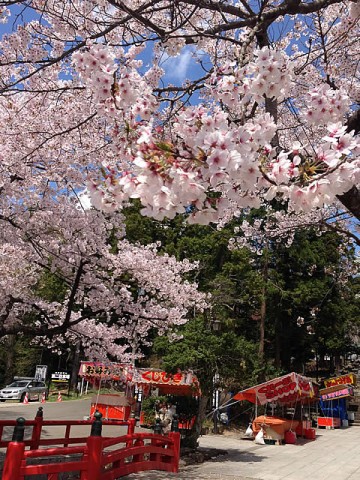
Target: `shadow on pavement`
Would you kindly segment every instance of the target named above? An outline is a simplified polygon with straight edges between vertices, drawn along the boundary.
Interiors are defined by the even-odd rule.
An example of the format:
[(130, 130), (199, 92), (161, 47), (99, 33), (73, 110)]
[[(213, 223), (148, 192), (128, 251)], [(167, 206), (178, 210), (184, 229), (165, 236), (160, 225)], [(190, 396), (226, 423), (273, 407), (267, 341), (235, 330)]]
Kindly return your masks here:
[[(223, 454), (211, 459), (210, 459), (205, 462), (218, 463), (225, 463), (230, 461), (232, 462), (237, 461), (235, 462), (257, 463), (269, 458), (252, 452), (246, 451), (240, 451), (236, 449), (226, 449)], [(188, 465), (187, 468), (189, 468), (195, 465)]]

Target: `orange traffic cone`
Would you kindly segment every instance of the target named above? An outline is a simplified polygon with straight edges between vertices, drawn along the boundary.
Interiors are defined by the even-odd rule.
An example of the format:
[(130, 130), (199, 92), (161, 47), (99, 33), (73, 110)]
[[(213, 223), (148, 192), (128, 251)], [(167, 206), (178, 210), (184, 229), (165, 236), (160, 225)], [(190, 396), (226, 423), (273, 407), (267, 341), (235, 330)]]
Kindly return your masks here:
[(41, 403), (46, 403), (46, 395), (44, 391), (42, 394), (41, 401)]
[(62, 398), (60, 390), (58, 393), (57, 402), (62, 402)]
[(23, 404), (28, 404), (29, 402), (28, 395), (27, 391), (23, 400)]

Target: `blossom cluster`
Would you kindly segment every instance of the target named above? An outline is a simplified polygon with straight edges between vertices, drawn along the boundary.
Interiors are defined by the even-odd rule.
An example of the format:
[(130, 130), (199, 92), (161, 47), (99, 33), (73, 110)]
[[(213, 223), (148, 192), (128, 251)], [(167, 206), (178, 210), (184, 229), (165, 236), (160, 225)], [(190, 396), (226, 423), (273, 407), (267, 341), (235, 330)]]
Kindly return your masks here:
[(298, 142), (294, 142), (291, 150), (278, 152), (269, 144), (277, 128), (269, 114), (258, 115), (243, 126), (228, 126), (228, 116), (221, 110), (215, 110), (211, 116), (202, 107), (191, 107), (182, 111), (173, 125), (173, 130), (181, 141), (181, 149), (171, 143), (161, 142), (155, 137), (151, 128), (140, 126), (136, 144), (131, 146), (134, 153), (133, 168), (128, 173), (124, 173), (120, 179), (110, 176), (105, 185), (98, 182), (89, 182), (89, 188), (98, 207), (103, 208), (107, 205), (118, 205), (116, 199), (139, 198), (144, 206), (142, 213), (160, 219), (166, 216), (171, 218), (178, 213), (186, 211), (191, 213), (188, 221), (202, 223), (217, 222), (225, 213), (228, 208), (259, 207), (262, 198), (267, 201), (277, 197), (288, 202), (289, 208), (298, 211), (306, 211), (332, 203), (336, 195), (344, 193), (357, 181), (359, 173), (359, 161), (343, 162), (346, 156), (359, 154), (359, 139), (339, 124), (329, 124), (327, 134), (315, 150), (315, 154)]
[(229, 62), (217, 69), (212, 75), (208, 85), (209, 91), (207, 95), (221, 102), (233, 110), (237, 108), (241, 108), (241, 103), (245, 103), (251, 100), (259, 103), (263, 103), (265, 97), (271, 99), (275, 98), (280, 101), (288, 96), (290, 89), (292, 77), (292, 73), (288, 59), (282, 52), (265, 47), (253, 53), (254, 59), (242, 67), (238, 67), (235, 61)]
[(72, 60), (77, 71), (78, 71), (82, 78), (92, 90), (94, 94), (95, 100), (99, 102), (104, 101), (111, 97), (112, 93), (113, 76), (117, 69), (118, 68), (115, 62), (115, 53), (105, 46), (100, 44), (89, 45), (88, 49), (82, 51), (78, 51), (73, 54)]
[(325, 84), (309, 91), (306, 97), (306, 108), (303, 112), (303, 115), (307, 122), (315, 125), (332, 123), (342, 121), (345, 114), (349, 109), (351, 101), (346, 92), (341, 89), (337, 90), (331, 89), (329, 85)]
[(91, 44), (84, 50), (75, 52), (72, 56), (73, 65), (91, 92), (98, 109), (107, 115), (115, 117), (128, 111), (136, 118), (149, 119), (157, 107), (157, 103), (151, 89), (137, 72), (136, 67), (141, 66), (142, 62), (134, 59), (144, 47), (132, 47), (126, 54), (122, 48), (113, 49), (109, 45)]
[[(190, 205), (193, 210), (191, 221), (204, 222), (215, 221), (228, 204), (227, 196), (236, 198), (235, 186), (250, 190), (246, 201), (254, 206), (258, 205), (256, 197), (250, 195), (251, 189), (255, 190), (255, 185), (260, 174), (257, 163), (258, 157), (257, 150), (260, 146), (270, 148), (269, 143), (275, 131), (275, 125), (268, 114), (259, 115), (247, 123), (245, 127), (240, 126), (229, 128), (227, 114), (216, 108), (211, 115), (204, 109), (199, 107), (189, 107), (180, 113), (173, 125), (173, 130), (182, 141), (182, 148), (178, 148), (170, 142), (161, 142), (154, 136), (151, 127), (138, 126), (139, 133), (136, 145), (131, 145), (134, 152), (133, 167), (129, 173), (124, 173), (118, 181), (111, 176), (106, 182), (106, 190), (110, 198), (105, 195), (98, 182), (90, 181), (88, 187), (97, 206), (113, 203), (116, 198), (125, 198), (120, 194), (126, 194), (128, 198), (140, 198), (144, 208), (143, 213), (157, 218), (172, 217), (177, 213), (184, 212)], [(206, 194), (210, 189), (223, 195), (213, 199)]]

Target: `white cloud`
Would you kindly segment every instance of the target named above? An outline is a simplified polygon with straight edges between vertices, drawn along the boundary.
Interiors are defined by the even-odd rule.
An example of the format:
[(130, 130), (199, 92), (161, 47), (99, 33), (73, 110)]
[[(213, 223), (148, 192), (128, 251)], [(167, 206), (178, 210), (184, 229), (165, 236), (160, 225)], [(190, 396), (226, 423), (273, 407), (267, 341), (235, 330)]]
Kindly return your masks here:
[(185, 48), (179, 56), (175, 57), (163, 56), (162, 68), (165, 70), (165, 74), (168, 80), (177, 81), (182, 81), (187, 78), (187, 73), (189, 69), (191, 63), (193, 59), (192, 56), (192, 50)]
[(87, 190), (87, 188), (80, 193), (77, 194), (77, 198), (78, 202), (77, 208), (84, 210), (89, 210), (92, 208), (92, 204), (90, 196)]

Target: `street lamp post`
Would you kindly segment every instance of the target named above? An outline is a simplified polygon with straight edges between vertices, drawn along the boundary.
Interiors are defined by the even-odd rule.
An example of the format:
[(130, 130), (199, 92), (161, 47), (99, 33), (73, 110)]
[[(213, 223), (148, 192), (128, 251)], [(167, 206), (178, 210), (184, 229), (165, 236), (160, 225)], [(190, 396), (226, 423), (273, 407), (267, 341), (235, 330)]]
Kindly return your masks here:
[(220, 391), (218, 387), (219, 383), (219, 375), (217, 371), (214, 375), (213, 380), (214, 391), (213, 392), (213, 406), (214, 410), (213, 415), (214, 430), (214, 434), (218, 434), (218, 423), (219, 415), (220, 395)]
[[(217, 434), (219, 432), (218, 425), (219, 416), (220, 396), (219, 381), (220, 377), (218, 371), (216, 371), (213, 377), (213, 414), (214, 434)], [(213, 332), (219, 332), (221, 329), (221, 321), (215, 318), (211, 315), (211, 320), (210, 327)]]

